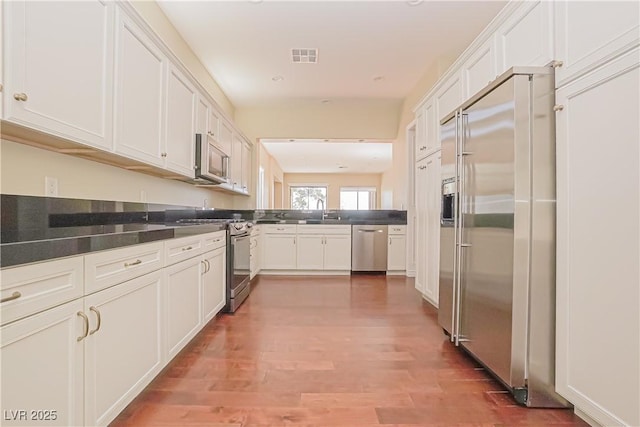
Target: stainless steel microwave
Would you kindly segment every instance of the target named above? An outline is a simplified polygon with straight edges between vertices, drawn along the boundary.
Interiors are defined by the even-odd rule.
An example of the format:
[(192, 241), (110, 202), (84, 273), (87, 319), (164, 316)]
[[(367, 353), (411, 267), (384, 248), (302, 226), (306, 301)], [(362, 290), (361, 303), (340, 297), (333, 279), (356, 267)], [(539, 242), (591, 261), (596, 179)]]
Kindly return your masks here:
[(199, 179), (218, 184), (223, 184), (229, 182), (229, 156), (222, 151), (218, 146), (215, 141), (210, 135), (196, 134), (196, 166), (195, 173), (196, 179)]

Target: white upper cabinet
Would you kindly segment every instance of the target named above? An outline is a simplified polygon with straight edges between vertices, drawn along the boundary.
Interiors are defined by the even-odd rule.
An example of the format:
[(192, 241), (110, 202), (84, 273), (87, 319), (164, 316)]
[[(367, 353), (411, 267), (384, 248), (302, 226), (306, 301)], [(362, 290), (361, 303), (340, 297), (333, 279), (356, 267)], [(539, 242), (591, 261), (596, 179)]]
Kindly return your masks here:
[(555, 19), (556, 59), (563, 62), (563, 66), (557, 69), (556, 80), (556, 87), (560, 87), (566, 83), (638, 44), (640, 29), (640, 3), (636, 1), (609, 1), (605, 2), (567, 1), (554, 2), (556, 15)]
[(209, 129), (209, 116), (210, 106), (206, 99), (199, 95), (196, 106), (196, 117), (195, 132), (203, 135), (207, 134)]
[(224, 153), (230, 156), (232, 155), (233, 133), (232, 126), (225, 121), (220, 121), (219, 126), (219, 138), (218, 140), (222, 149)]
[(429, 100), (424, 108), (424, 130), (426, 141), (426, 152), (430, 154), (440, 148), (439, 129), (439, 122), (436, 118), (436, 113), (433, 100)]
[(416, 159), (424, 158), (427, 154), (427, 150), (426, 131), (424, 113), (424, 106), (422, 105), (416, 110), (415, 117), (416, 128), (415, 135), (415, 155)]
[(170, 170), (189, 177), (194, 177), (195, 151), (195, 120), (196, 92), (193, 86), (186, 76), (171, 64), (169, 68), (168, 76), (166, 130), (166, 168)]
[(241, 190), (245, 193), (249, 194), (249, 188), (251, 183), (252, 161), (252, 147), (250, 143), (244, 141), (242, 144), (241, 174)]
[(521, 6), (497, 31), (496, 39), (499, 62), (498, 69), (499, 74), (514, 66), (545, 66), (553, 60), (553, 40), (552, 33), (553, 11), (553, 2), (544, 1), (536, 2), (523, 2)]
[(464, 87), (464, 99), (469, 98), (475, 94), (483, 88), (495, 78), (497, 73), (494, 44), (493, 38), (491, 38), (470, 57), (463, 66), (462, 72)]
[(231, 183), (235, 191), (242, 191), (242, 149), (243, 143), (238, 135), (234, 134), (232, 138), (233, 144), (232, 148), (231, 161), (231, 167), (230, 171)]
[(444, 117), (455, 110), (463, 101), (463, 93), (462, 88), (461, 73), (457, 72), (446, 81), (444, 83), (436, 93), (435, 98), (437, 113), (437, 124)]
[(163, 96), (166, 71), (166, 59), (159, 47), (135, 24), (120, 11), (117, 21), (116, 52), (115, 128), (115, 144), (116, 152), (152, 165), (163, 166), (166, 155), (163, 151)]
[(111, 2), (88, 1), (80, 2), (48, 2), (12, 1), (3, 3), (3, 35), (5, 44), (4, 67), (4, 119), (85, 144), (110, 150), (112, 144), (113, 24), (115, 5)]

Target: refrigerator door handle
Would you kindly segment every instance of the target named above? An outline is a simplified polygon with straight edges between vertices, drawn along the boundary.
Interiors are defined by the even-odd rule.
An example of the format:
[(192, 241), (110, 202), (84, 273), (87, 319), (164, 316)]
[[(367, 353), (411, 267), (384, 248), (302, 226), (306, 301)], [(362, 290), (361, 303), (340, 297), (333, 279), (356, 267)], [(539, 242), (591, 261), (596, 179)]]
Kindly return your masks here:
[(457, 164), (458, 194), (459, 199), (457, 216), (458, 215), (457, 229), (456, 252), (456, 259), (457, 281), (455, 287), (455, 295), (454, 299), (455, 303), (455, 320), (454, 324), (455, 336), (455, 345), (459, 347), (461, 340), (461, 297), (462, 293), (461, 289), (462, 283), (462, 249), (463, 245), (462, 240), (463, 219), (464, 189), (465, 180), (464, 171), (464, 156), (471, 153), (465, 154), (464, 147), (466, 128), (464, 122), (466, 115), (460, 110), (456, 115), (459, 128), (457, 133), (456, 150), (458, 154), (456, 160)]
[(459, 129), (459, 111), (456, 111), (454, 121), (455, 119), (455, 142), (454, 146), (455, 154), (455, 186), (453, 213), (454, 225), (454, 238), (453, 271), (453, 282), (451, 321), (451, 329), (450, 340), (452, 343), (457, 342), (457, 328), (456, 324), (457, 302), (458, 267), (457, 261), (458, 259), (458, 253), (459, 209), (459, 155), (458, 151)]

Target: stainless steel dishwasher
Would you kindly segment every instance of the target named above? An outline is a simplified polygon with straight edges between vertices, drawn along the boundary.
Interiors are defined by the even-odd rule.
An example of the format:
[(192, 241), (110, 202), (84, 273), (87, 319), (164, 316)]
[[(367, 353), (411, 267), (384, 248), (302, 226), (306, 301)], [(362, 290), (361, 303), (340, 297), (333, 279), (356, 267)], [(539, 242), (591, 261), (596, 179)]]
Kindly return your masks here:
[(355, 272), (363, 272), (367, 271), (380, 272), (386, 271), (387, 267), (387, 250), (388, 246), (387, 242), (388, 230), (388, 225), (354, 225), (352, 228), (352, 265), (351, 270)]

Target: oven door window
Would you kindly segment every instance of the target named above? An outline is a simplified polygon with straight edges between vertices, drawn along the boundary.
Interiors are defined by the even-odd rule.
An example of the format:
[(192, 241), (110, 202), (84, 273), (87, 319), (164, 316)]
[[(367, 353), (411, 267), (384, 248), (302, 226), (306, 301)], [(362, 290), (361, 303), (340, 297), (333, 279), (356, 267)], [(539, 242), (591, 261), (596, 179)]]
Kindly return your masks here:
[(250, 270), (250, 236), (248, 235), (243, 236), (233, 237), (234, 241), (233, 272), (233, 277), (232, 288), (235, 288), (249, 278)]

